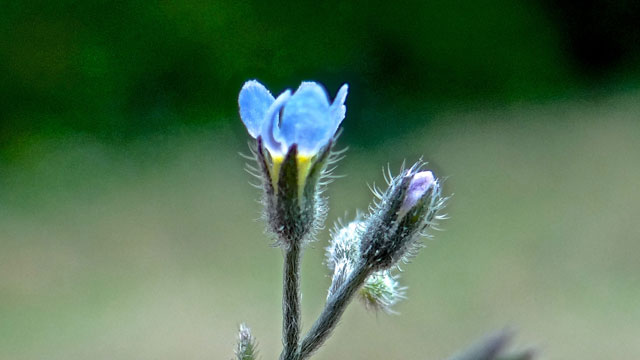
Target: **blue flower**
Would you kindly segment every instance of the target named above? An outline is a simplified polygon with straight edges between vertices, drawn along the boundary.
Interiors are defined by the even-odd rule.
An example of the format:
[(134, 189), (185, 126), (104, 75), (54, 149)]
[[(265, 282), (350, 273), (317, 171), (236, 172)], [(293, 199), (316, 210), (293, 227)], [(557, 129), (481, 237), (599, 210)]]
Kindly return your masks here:
[(344, 84), (339, 90), (334, 101), (330, 103), (326, 90), (316, 82), (302, 82), (298, 89), (292, 94), (290, 90), (286, 90), (276, 98), (260, 83), (256, 80), (246, 81), (240, 92), (238, 100), (241, 118), (251, 136), (255, 138), (261, 137), (264, 145), (274, 159), (280, 159), (284, 157), (292, 145), (297, 144), (299, 157), (308, 159), (317, 154), (319, 150), (331, 140), (345, 116), (346, 108), (344, 104), (348, 90), (348, 85)]
[(314, 82), (303, 82), (294, 93), (287, 89), (276, 98), (257, 80), (250, 80), (243, 85), (238, 98), (240, 116), (250, 135), (258, 141), (254, 153), (257, 167), (249, 167), (261, 181), (263, 192), (263, 202), (269, 231), (276, 236), (278, 244), (288, 247), (292, 244), (303, 243), (311, 239), (316, 230), (322, 227), (326, 214), (325, 200), (322, 194), (322, 187), (328, 182), (320, 180), (329, 174), (328, 165), (336, 161), (335, 152), (332, 152), (333, 138), (346, 113), (345, 101), (348, 89), (346, 84), (341, 87), (334, 101), (330, 102), (329, 97), (324, 87)]

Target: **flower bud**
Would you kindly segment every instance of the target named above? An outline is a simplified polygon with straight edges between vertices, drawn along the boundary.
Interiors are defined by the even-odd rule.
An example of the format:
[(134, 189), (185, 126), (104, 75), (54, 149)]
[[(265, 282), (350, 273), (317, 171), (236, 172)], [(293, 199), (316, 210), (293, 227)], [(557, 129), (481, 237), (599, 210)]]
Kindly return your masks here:
[(328, 267), (333, 273), (331, 285), (328, 292), (328, 298), (342, 285), (348, 276), (354, 269), (360, 259), (360, 230), (363, 224), (358, 218), (343, 228), (332, 231), (332, 237), (330, 245), (327, 249), (326, 254)]
[(402, 287), (397, 280), (397, 276), (392, 276), (388, 270), (376, 271), (368, 277), (359, 292), (360, 298), (367, 308), (376, 311), (381, 310), (387, 313), (394, 313), (392, 307), (400, 301), (405, 298), (406, 287)]
[(422, 164), (418, 163), (390, 180), (388, 189), (383, 194), (379, 194), (379, 201), (371, 210), (365, 221), (361, 242), (361, 252), (362, 260), (375, 271), (385, 270), (395, 265), (401, 260), (406, 261), (420, 246), (419, 237), (427, 236), (426, 231), (436, 220), (443, 218), (437, 214), (443, 207), (446, 199), (442, 199), (440, 184), (431, 171), (419, 171)]
[(255, 340), (251, 334), (250, 330), (245, 324), (241, 324), (239, 328), (238, 337), (235, 353), (237, 360), (257, 360), (257, 348)]
[(332, 239), (330, 245), (326, 250), (327, 264), (330, 270), (333, 270), (336, 265), (345, 261), (357, 262), (359, 260), (360, 252), (360, 235), (359, 233), (363, 223), (360, 219), (357, 219), (340, 229), (335, 229), (332, 233)]
[[(364, 223), (359, 216), (355, 220), (340, 229), (336, 228), (332, 233), (332, 238), (326, 253), (328, 267), (333, 273), (331, 285), (329, 289), (327, 298), (331, 297), (340, 287), (355, 268), (360, 265), (361, 258), (360, 247), (360, 240)], [(400, 286), (396, 276), (392, 276), (389, 271), (377, 271), (368, 276), (359, 292), (359, 296), (365, 306), (371, 310), (382, 310), (388, 313), (393, 313), (391, 307), (404, 298), (405, 288)]]

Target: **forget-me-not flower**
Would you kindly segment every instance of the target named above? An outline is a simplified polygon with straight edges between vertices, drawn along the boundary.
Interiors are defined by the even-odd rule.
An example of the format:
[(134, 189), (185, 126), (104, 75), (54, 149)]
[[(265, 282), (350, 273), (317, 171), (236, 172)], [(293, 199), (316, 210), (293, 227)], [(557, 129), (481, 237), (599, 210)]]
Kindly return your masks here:
[(300, 156), (313, 156), (332, 138), (345, 116), (346, 108), (344, 104), (348, 90), (348, 85), (344, 84), (339, 90), (334, 101), (330, 104), (327, 92), (320, 84), (313, 82), (302, 82), (298, 89), (292, 94), (290, 90), (286, 90), (276, 98), (260, 83), (254, 79), (245, 83), (239, 95), (240, 116), (251, 136), (255, 138), (261, 137), (266, 147), (273, 157), (283, 157), (293, 144), (297, 144)]
[(258, 81), (250, 80), (243, 85), (238, 98), (240, 116), (250, 135), (257, 140), (257, 147), (254, 152), (257, 167), (248, 169), (261, 179), (264, 192), (263, 201), (269, 232), (276, 235), (277, 242), (287, 245), (308, 240), (322, 225), (326, 215), (325, 199), (322, 195), (322, 186), (327, 182), (319, 180), (328, 175), (327, 166), (336, 161), (336, 152), (332, 151), (334, 137), (338, 128), (345, 116), (346, 108), (344, 104), (348, 90), (346, 83), (340, 88), (334, 101), (330, 101), (327, 93), (323, 86), (314, 82), (303, 82), (294, 93), (287, 89), (276, 98)]
[(279, 166), (291, 147), (296, 144), (298, 153), (298, 163), (302, 174), (307, 170), (310, 160), (332, 139), (345, 116), (346, 108), (344, 104), (348, 90), (348, 85), (344, 84), (339, 90), (334, 101), (330, 102), (327, 92), (321, 85), (315, 82), (302, 82), (298, 89), (292, 94), (290, 90), (286, 90), (276, 98), (260, 83), (254, 79), (245, 83), (240, 92), (238, 100), (241, 118), (252, 138), (260, 138), (272, 157), (276, 180)]

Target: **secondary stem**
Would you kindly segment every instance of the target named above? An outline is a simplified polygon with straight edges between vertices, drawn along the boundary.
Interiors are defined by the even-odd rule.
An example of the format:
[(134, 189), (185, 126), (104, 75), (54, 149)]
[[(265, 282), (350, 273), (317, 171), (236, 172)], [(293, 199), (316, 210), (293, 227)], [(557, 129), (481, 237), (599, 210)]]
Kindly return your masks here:
[(323, 311), (303, 340), (299, 348), (297, 360), (304, 360), (320, 347), (328, 337), (337, 324), (347, 306), (354, 295), (364, 282), (371, 271), (366, 265), (359, 265), (350, 275), (343, 285), (328, 300)]
[(299, 280), (299, 275), (301, 248), (301, 241), (292, 241), (289, 247), (285, 250), (285, 254), (283, 276), (283, 336), (284, 348), (280, 358), (282, 360), (295, 360), (296, 354), (299, 338), (300, 326), (300, 303)]

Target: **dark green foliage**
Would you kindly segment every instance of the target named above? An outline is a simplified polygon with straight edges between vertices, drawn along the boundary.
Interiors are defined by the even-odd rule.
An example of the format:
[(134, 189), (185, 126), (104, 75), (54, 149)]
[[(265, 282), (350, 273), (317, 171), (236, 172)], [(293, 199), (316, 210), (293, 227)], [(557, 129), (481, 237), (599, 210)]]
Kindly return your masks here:
[[(0, 86), (0, 144), (24, 135), (79, 130), (117, 139), (165, 130), (175, 125), (209, 123), (235, 119), (235, 95), (246, 78), (259, 78), (278, 92), (293, 79), (318, 79), (333, 89), (344, 80), (359, 89), (360, 97), (350, 100), (355, 103), (364, 99), (390, 104), (408, 101), (426, 101), (431, 104), (451, 101), (488, 99), (508, 100), (550, 96), (578, 83), (571, 69), (570, 57), (563, 48), (563, 22), (556, 25), (543, 7), (534, 2), (516, 2), (504, 0), (448, 2), (408, 1), (399, 6), (387, 1), (369, 1), (365, 7), (349, 2), (331, 1), (292, 5), (288, 2), (232, 1), (119, 1), (28, 0), (5, 4), (0, 19), (0, 67), (4, 76)], [(375, 129), (370, 120), (351, 117), (353, 129)], [(404, 120), (401, 127), (410, 126), (412, 121)]]

